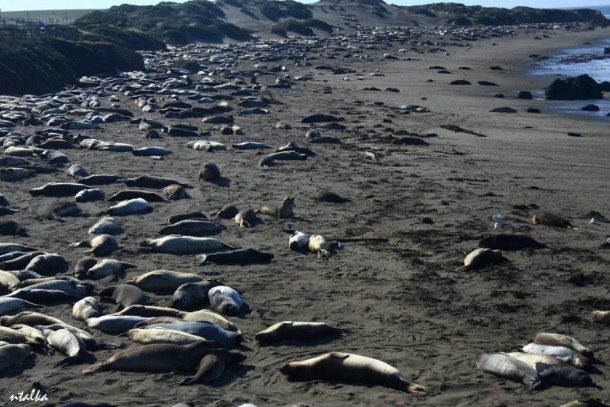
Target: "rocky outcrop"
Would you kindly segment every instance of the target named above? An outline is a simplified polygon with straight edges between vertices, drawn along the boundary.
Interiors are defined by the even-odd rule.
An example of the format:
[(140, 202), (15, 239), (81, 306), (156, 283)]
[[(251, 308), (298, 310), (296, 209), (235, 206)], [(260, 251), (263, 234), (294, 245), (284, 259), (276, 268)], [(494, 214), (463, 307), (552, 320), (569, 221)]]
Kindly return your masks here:
[(576, 100), (599, 99), (603, 98), (601, 87), (596, 81), (587, 74), (584, 74), (579, 76), (565, 79), (556, 79), (550, 86), (546, 88), (545, 94), (546, 100)]

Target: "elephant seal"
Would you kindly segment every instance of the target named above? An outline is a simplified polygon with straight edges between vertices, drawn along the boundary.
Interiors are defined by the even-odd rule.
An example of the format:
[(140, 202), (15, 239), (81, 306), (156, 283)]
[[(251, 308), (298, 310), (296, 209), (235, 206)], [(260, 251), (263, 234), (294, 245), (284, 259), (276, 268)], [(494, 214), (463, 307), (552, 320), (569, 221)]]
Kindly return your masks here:
[(74, 197), (75, 202), (79, 203), (99, 201), (103, 201), (105, 198), (105, 194), (102, 190), (95, 188), (87, 189), (79, 191)]
[(327, 258), (331, 256), (330, 249), (330, 244), (323, 236), (319, 235), (313, 235), (309, 237), (308, 244), (309, 251), (317, 254), (318, 258), (323, 257)]
[(318, 155), (311, 150), (311, 149), (303, 147), (299, 147), (294, 141), (290, 141), (287, 145), (276, 148), (276, 152), (287, 151), (294, 151), (300, 154), (304, 154), (312, 157)]
[(0, 372), (1, 372), (12, 367), (19, 366), (30, 356), (31, 352), (31, 347), (27, 344), (7, 344), (0, 347)]
[(109, 208), (106, 212), (110, 215), (126, 216), (136, 214), (150, 213), (153, 210), (149, 203), (145, 199), (141, 198), (135, 198), (128, 200), (119, 202), (119, 203)]
[(16, 168), (7, 167), (3, 168), (0, 168), (0, 180), (4, 181), (9, 182), (19, 181), (33, 176), (32, 172), (24, 168)]
[(173, 224), (168, 225), (160, 230), (159, 233), (163, 235), (171, 235), (173, 234), (193, 236), (203, 236), (215, 234), (224, 229), (224, 226), (207, 220), (185, 219)]
[(9, 316), (4, 316), (0, 317), (0, 325), (9, 327), (16, 324), (22, 324), (31, 326), (42, 325), (50, 325), (59, 323), (63, 324), (64, 322), (56, 318), (52, 317), (36, 312), (27, 311), (23, 311), (15, 315)]
[(541, 378), (536, 370), (525, 363), (502, 353), (494, 354), (481, 354), (477, 356), (476, 362), (477, 368), (483, 371), (495, 374), (501, 377), (525, 384), (532, 390), (537, 389), (541, 384)]
[(609, 325), (607, 324), (610, 324), (610, 311), (607, 311), (596, 310), (592, 311), (592, 318), (593, 322)]
[(20, 225), (16, 222), (12, 220), (5, 220), (0, 222), (0, 235), (4, 235), (21, 236), (28, 237), (29, 235), (25, 228)]
[(210, 322), (224, 329), (229, 331), (233, 331), (239, 333), (243, 332), (233, 323), (227, 319), (223, 316), (215, 312), (205, 309), (201, 309), (196, 311), (188, 312), (182, 317), (184, 321), (189, 322)]
[(148, 329), (153, 329), (156, 327), (161, 327), (178, 330), (184, 332), (200, 336), (208, 340), (215, 342), (217, 347), (232, 347), (238, 345), (243, 340), (243, 336), (238, 332), (226, 330), (210, 322), (205, 321), (189, 322), (182, 321), (184, 322), (162, 322), (145, 326)]
[(102, 259), (93, 266), (87, 270), (86, 275), (88, 279), (95, 280), (99, 280), (108, 276), (113, 275), (118, 275), (122, 273), (126, 270), (132, 268), (136, 268), (137, 266), (133, 264), (119, 261), (114, 259)]
[(27, 287), (24, 288), (18, 289), (5, 296), (7, 297), (20, 299), (31, 302), (35, 304), (45, 304), (49, 302), (60, 301), (72, 301), (76, 297), (62, 290), (42, 289)]
[(194, 384), (199, 382), (204, 383), (211, 382), (219, 378), (230, 365), (239, 363), (245, 360), (246, 356), (240, 353), (235, 353), (220, 349), (214, 349), (203, 357), (200, 361), (197, 373), (191, 378), (186, 378), (179, 386)]
[(18, 256), (0, 263), (0, 270), (23, 270), (30, 262), (34, 258), (45, 253), (40, 251), (36, 251), (32, 252), (14, 252), (17, 253), (23, 253)]
[[(126, 332), (127, 336), (134, 342), (145, 344), (153, 344), (162, 343), (183, 345), (201, 341), (202, 337), (195, 335), (186, 333), (181, 331), (158, 327), (153, 329), (134, 328)], [(215, 345), (212, 341), (209, 341), (211, 346)]]
[(248, 209), (244, 209), (240, 211), (236, 214), (234, 219), (236, 223), (240, 224), (240, 228), (247, 228), (251, 227), (256, 223), (258, 219), (256, 216), (256, 212), (253, 209), (249, 208)]
[(232, 316), (237, 315), (243, 304), (243, 301), (237, 291), (230, 287), (226, 286), (216, 286), (209, 290), (208, 294), (211, 306), (222, 314)]
[[(148, 202), (164, 202), (167, 200), (160, 195), (154, 192), (150, 191), (134, 189), (123, 189), (111, 195), (108, 199), (109, 202), (123, 201), (140, 198), (144, 199)], [(174, 185), (173, 183), (169, 185)]]
[(560, 346), (564, 346), (575, 350), (579, 352), (588, 357), (593, 357), (593, 351), (583, 345), (577, 340), (569, 336), (561, 334), (553, 333), (540, 333), (535, 336), (534, 343), (540, 344)]
[(101, 316), (101, 308), (99, 303), (95, 297), (90, 296), (82, 299), (77, 302), (73, 305), (72, 312), (72, 316), (76, 319), (84, 322), (85, 321), (90, 318), (97, 317)]
[[(21, 330), (16, 329), (15, 326), (9, 328), (9, 327), (0, 326), (0, 341), (5, 343), (14, 344), (27, 344), (33, 346), (37, 346), (41, 347), (45, 345), (46, 341), (47, 340), (43, 337), (41, 341), (38, 335), (34, 336), (28, 335), (28, 333)], [(36, 329), (25, 325), (16, 325), (19, 326), (23, 326), (34, 330)]]
[[(46, 290), (60, 290), (71, 296), (81, 298), (87, 296), (89, 292), (93, 289), (93, 286), (89, 283), (79, 281), (75, 279), (73, 280), (51, 278), (50, 280), (32, 284), (25, 288), (29, 290), (39, 289)], [(32, 281), (39, 281), (37, 279)]]
[(116, 353), (104, 362), (95, 364), (83, 370), (83, 374), (91, 374), (100, 371), (115, 370), (138, 371), (159, 371), (163, 372), (182, 371), (192, 371), (197, 368), (202, 357), (210, 351), (211, 347), (208, 341), (202, 340), (188, 345), (158, 344), (144, 345), (132, 348)]
[(133, 150), (132, 153), (135, 156), (148, 156), (146, 157), (155, 156), (162, 156), (160, 157), (171, 154), (173, 152), (162, 147), (150, 146), (148, 147), (143, 147), (136, 149)]
[(294, 198), (287, 197), (283, 199), (281, 204), (277, 205), (272, 204), (268, 205), (264, 205), (259, 208), (257, 212), (266, 215), (272, 216), (277, 219), (288, 219), (294, 216), (293, 210), (294, 206)]
[(131, 329), (133, 329), (137, 323), (147, 319), (146, 317), (118, 315), (106, 315), (99, 317), (93, 317), (86, 320), (87, 327), (99, 330), (110, 335), (116, 335), (124, 333)]
[(563, 228), (572, 228), (570, 221), (563, 217), (557, 214), (551, 212), (545, 211), (540, 211), (535, 214), (532, 219), (532, 224), (540, 224), (548, 226), (558, 227)]
[(159, 293), (171, 293), (178, 289), (182, 285), (188, 283), (193, 283), (203, 281), (203, 278), (196, 274), (192, 273), (186, 273), (167, 270), (155, 270), (132, 278), (126, 281), (126, 283), (134, 285), (145, 291)]
[(197, 255), (196, 258), (200, 261), (200, 265), (203, 265), (207, 263), (224, 264), (226, 265), (231, 264), (238, 264), (242, 265), (256, 263), (266, 263), (271, 261), (274, 257), (273, 253), (259, 251), (252, 248), (248, 248), (244, 249), (238, 249), (227, 251), (208, 254)]
[(15, 298), (4, 296), (0, 296), (0, 315), (9, 315), (26, 308), (42, 308), (42, 306), (27, 301), (20, 298)]
[(242, 143), (238, 143), (232, 144), (232, 148), (240, 150), (264, 149), (268, 149), (272, 147), (262, 142), (240, 142)]
[(87, 256), (78, 260), (78, 261), (74, 268), (74, 274), (76, 278), (81, 279), (86, 278), (87, 272), (90, 268), (97, 264), (98, 260), (95, 258)]
[(36, 272), (45, 275), (63, 273), (68, 271), (69, 265), (68, 261), (62, 256), (56, 253), (46, 253), (38, 255), (31, 259), (24, 269)]
[(174, 200), (183, 199), (189, 197), (184, 187), (180, 185), (176, 184), (172, 184), (167, 186), (162, 189), (162, 194), (169, 200)]
[(211, 181), (215, 181), (219, 179), (221, 174), (218, 165), (212, 162), (208, 162), (201, 165), (199, 171), (198, 180)]
[(77, 193), (84, 189), (88, 189), (87, 185), (75, 183), (51, 182), (46, 184), (41, 187), (30, 189), (29, 192), (32, 196), (62, 197), (68, 197), (73, 196)]
[(154, 252), (175, 254), (179, 255), (190, 254), (196, 254), (208, 252), (213, 252), (222, 250), (233, 249), (233, 247), (213, 238), (175, 235), (170, 235), (156, 239), (146, 239), (140, 243), (143, 248), (150, 250)]
[(464, 266), (458, 268), (456, 271), (468, 271), (485, 267), (488, 265), (497, 263), (508, 260), (503, 257), (500, 250), (493, 250), (486, 248), (478, 248), (471, 252), (465, 257), (464, 262)]
[(110, 216), (104, 216), (89, 229), (88, 232), (91, 235), (99, 235), (103, 234), (116, 235), (122, 234), (124, 231), (122, 227), (118, 223), (115, 219)]
[(149, 174), (144, 174), (138, 177), (128, 178), (124, 181), (126, 186), (131, 187), (139, 187), (160, 189), (172, 184), (177, 184), (182, 186), (186, 188), (192, 188), (192, 186), (186, 183), (182, 183), (176, 180), (168, 178), (148, 175)]
[(289, 249), (292, 250), (306, 251), (309, 247), (309, 236), (302, 232), (297, 231), (293, 231), (289, 239)]
[(0, 256), (8, 253), (17, 251), (24, 252), (36, 251), (37, 249), (24, 245), (18, 243), (8, 242), (1, 242), (0, 245)]
[(302, 361), (291, 362), (281, 367), (280, 372), (287, 376), (288, 380), (306, 381), (317, 380), (326, 380), (342, 382), (352, 382), (379, 385), (418, 395), (427, 394), (427, 389), (423, 386), (407, 381), (403, 373), (394, 367), (382, 361), (369, 357), (353, 354), (337, 352), (333, 352)]
[(585, 372), (567, 363), (548, 355), (538, 355), (519, 352), (512, 352), (507, 355), (526, 363), (537, 371), (544, 383), (568, 387), (577, 387), (590, 385), (592, 381), (591, 377)]
[(107, 287), (99, 293), (100, 298), (110, 298), (120, 305), (118, 310), (137, 304), (140, 305), (145, 305), (147, 302), (147, 297), (139, 287), (131, 285), (128, 280), (127, 284), (121, 284), (114, 286)]
[(106, 185), (115, 183), (122, 178), (118, 175), (112, 174), (93, 174), (78, 179), (78, 182), (89, 186), (96, 185)]
[(316, 200), (323, 202), (336, 203), (345, 203), (350, 202), (350, 200), (346, 198), (342, 197), (335, 193), (326, 189), (323, 189), (318, 192), (316, 196)]
[(172, 308), (155, 306), (145, 305), (132, 305), (114, 314), (117, 315), (130, 315), (147, 317), (168, 316), (180, 318), (183, 318), (187, 313)]
[(57, 366), (76, 363), (86, 352), (87, 348), (84, 341), (70, 331), (64, 328), (57, 330), (52, 330), (44, 328), (43, 327), (42, 332), (45, 336), (48, 345), (66, 357), (65, 359), (55, 364)]
[(227, 204), (222, 207), (215, 215), (216, 218), (227, 219), (234, 219), (236, 215), (237, 215), (239, 211), (235, 205), (231, 204)]
[(176, 290), (170, 299), (169, 302), (170, 307), (182, 310), (193, 308), (197, 306), (201, 307), (209, 305), (209, 300), (208, 293), (210, 289), (221, 284), (215, 281), (202, 280), (197, 282), (191, 282), (180, 285)]
[(202, 212), (198, 211), (194, 211), (196, 212), (192, 212), (175, 215), (169, 217), (168, 220), (168, 225), (174, 224), (184, 220), (206, 220), (208, 219), (206, 215)]
[(119, 245), (114, 237), (108, 234), (100, 234), (92, 237), (88, 240), (74, 243), (69, 245), (72, 247), (90, 247), (91, 249), (84, 252), (85, 254), (92, 253), (96, 256), (105, 256), (109, 255), (114, 251), (119, 249)]
[(534, 343), (530, 343), (522, 348), (522, 351), (529, 354), (537, 354), (548, 355), (560, 360), (568, 363), (580, 369), (586, 369), (590, 364), (589, 359), (573, 349), (563, 346), (546, 345)]
[(479, 247), (484, 248), (488, 248), (494, 250), (506, 250), (511, 251), (529, 248), (533, 249), (546, 248), (547, 246), (538, 242), (534, 239), (526, 235), (516, 234), (498, 234), (494, 235), (490, 235), (483, 238), (479, 241)]
[(260, 332), (255, 335), (255, 339), (262, 345), (291, 339), (302, 340), (313, 339), (326, 336), (343, 335), (343, 330), (331, 326), (325, 323), (311, 322), (281, 321)]

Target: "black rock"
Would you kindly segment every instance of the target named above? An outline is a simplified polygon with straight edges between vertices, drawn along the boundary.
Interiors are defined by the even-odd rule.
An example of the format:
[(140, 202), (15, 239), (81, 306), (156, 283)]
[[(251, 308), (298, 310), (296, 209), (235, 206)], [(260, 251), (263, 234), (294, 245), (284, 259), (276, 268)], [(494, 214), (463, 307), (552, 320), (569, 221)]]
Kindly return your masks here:
[(526, 99), (530, 100), (533, 99), (533, 96), (531, 92), (527, 91), (519, 91), (518, 95), (517, 96), (518, 99)]
[(575, 100), (598, 99), (603, 98), (601, 87), (596, 81), (587, 74), (584, 74), (577, 77), (568, 78), (564, 80), (561, 79), (557, 79), (546, 89), (545, 94), (547, 100)]

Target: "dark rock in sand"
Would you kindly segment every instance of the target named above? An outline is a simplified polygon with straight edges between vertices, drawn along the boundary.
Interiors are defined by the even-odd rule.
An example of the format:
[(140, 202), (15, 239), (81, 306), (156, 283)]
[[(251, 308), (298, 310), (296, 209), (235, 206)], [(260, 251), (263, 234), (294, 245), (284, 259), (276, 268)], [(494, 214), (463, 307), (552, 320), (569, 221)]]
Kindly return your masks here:
[(487, 81), (478, 81), (478, 84), (482, 86), (499, 86), (499, 85), (493, 82)]
[(514, 109), (509, 107), (499, 107), (501, 108), (496, 108), (491, 110), (490, 112), (501, 113), (517, 113), (517, 110)]
[(303, 123), (309, 123), (330, 122), (337, 122), (346, 120), (344, 118), (326, 114), (313, 114), (303, 118), (301, 121)]
[(545, 90), (545, 96), (547, 100), (575, 100), (598, 99), (604, 98), (599, 84), (587, 74), (583, 74), (575, 77), (564, 79), (557, 79)]
[(517, 96), (518, 99), (524, 99), (529, 100), (533, 99), (533, 96), (531, 92), (527, 91), (519, 91), (518, 95)]
[(450, 83), (450, 85), (471, 85), (471, 83), (469, 81), (465, 80), (455, 80)]
[(600, 107), (594, 104), (589, 104), (581, 108), (582, 111), (600, 111)]

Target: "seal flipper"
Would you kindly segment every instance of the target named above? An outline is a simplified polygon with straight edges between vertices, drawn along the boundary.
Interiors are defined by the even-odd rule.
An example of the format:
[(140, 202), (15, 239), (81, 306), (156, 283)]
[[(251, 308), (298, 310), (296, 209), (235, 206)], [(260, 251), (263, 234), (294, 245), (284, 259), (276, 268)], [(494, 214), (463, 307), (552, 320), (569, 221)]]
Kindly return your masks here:
[(69, 366), (77, 364), (81, 362), (83, 355), (83, 354), (75, 356), (67, 357), (60, 361), (54, 364), (54, 367), (63, 366)]

